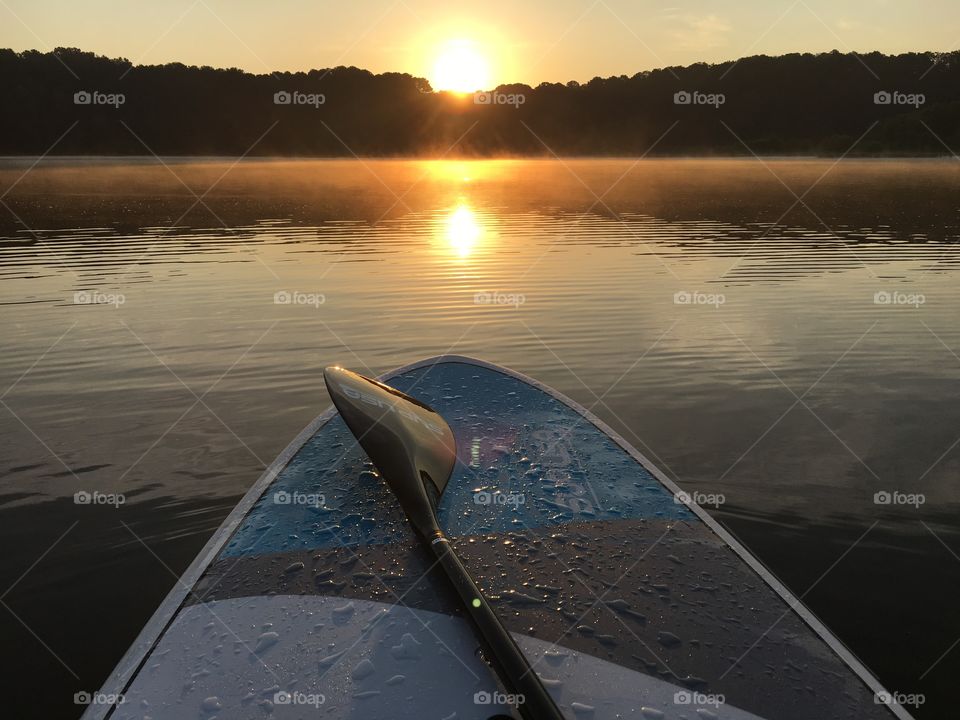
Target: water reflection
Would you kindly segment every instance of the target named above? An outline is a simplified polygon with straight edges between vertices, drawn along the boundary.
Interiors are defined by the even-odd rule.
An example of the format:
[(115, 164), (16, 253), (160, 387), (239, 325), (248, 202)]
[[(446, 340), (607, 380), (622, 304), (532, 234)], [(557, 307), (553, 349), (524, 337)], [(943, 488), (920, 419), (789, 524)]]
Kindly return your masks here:
[[(866, 594), (888, 600), (831, 620), (841, 637), (890, 623), (891, 608), (925, 605), (911, 623), (906, 651), (921, 659), (942, 654), (938, 638), (960, 634), (943, 588), (957, 586), (957, 570), (925, 528), (956, 530), (960, 365), (950, 353), (960, 347), (960, 246), (956, 193), (960, 167), (939, 162), (775, 161), (775, 174), (797, 191), (816, 185), (796, 212), (783, 216), (796, 199), (757, 161), (647, 160), (631, 171), (633, 161), (318, 161), (182, 162), (171, 172), (158, 164), (57, 159), (28, 173), (0, 159), (0, 192), (16, 184), (0, 208), (0, 389), (1, 502), (7, 505), (0, 542), (32, 542), (5, 567), (11, 581), (82, 513), (76, 534), (119, 525), (90, 522), (72, 498), (79, 488), (126, 494), (125, 515), (139, 534), (180, 543), (184, 566), (216, 523), (201, 512), (222, 517), (270, 459), (327, 403), (316, 368), (337, 361), (378, 372), (431, 355), (452, 352), (482, 357), (522, 370), (587, 404), (686, 487), (724, 494), (722, 516), (790, 584), (803, 588), (877, 519), (884, 521), (855, 552), (883, 552), (883, 562), (857, 562), (856, 573), (830, 573), (820, 598)], [(123, 527), (124, 540), (59, 545), (18, 588), (18, 604), (35, 581), (36, 617), (58, 617), (52, 598), (86, 613), (115, 588), (73, 584), (76, 566), (117, 568), (116, 576), (149, 589), (157, 573)], [(929, 498), (923, 508), (876, 506), (873, 494), (897, 487)], [(155, 588), (139, 595), (129, 621), (139, 627), (159, 603)], [(106, 633), (101, 668), (111, 666), (130, 638), (120, 631)], [(923, 294), (924, 305), (877, 304), (877, 293)], [(676, 302), (695, 292), (725, 296), (721, 306)], [(276, 303), (277, 292), (325, 299), (325, 303)], [(44, 647), (24, 647), (27, 668), (45, 661)], [(75, 300), (122, 293), (121, 306)], [(210, 393), (209, 409), (195, 402), (184, 387)], [(183, 185), (213, 189), (200, 205)], [(600, 194), (614, 214), (588, 212)], [(910, 576), (914, 584), (898, 590), (889, 578)]]
[(476, 181), (501, 180), (508, 173), (511, 161), (501, 160), (433, 160), (424, 162), (426, 175), (436, 182), (441, 184), (458, 183), (468, 183)]
[(448, 214), (443, 225), (444, 238), (447, 246), (457, 258), (464, 259), (470, 256), (488, 233), (484, 226), (478, 218), (477, 213), (462, 199)]

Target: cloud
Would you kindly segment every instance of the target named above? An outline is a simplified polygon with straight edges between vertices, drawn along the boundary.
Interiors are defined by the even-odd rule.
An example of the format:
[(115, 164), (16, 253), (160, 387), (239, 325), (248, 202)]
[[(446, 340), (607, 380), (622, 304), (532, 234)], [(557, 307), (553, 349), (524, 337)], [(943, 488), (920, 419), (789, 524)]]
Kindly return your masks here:
[(676, 47), (689, 50), (700, 50), (720, 47), (728, 44), (727, 37), (732, 28), (730, 24), (715, 14), (705, 15), (696, 15), (689, 13), (670, 13), (665, 16), (679, 27), (671, 33)]
[(841, 17), (836, 20), (836, 25), (838, 29), (846, 31), (859, 29), (863, 26), (861, 22), (844, 17)]

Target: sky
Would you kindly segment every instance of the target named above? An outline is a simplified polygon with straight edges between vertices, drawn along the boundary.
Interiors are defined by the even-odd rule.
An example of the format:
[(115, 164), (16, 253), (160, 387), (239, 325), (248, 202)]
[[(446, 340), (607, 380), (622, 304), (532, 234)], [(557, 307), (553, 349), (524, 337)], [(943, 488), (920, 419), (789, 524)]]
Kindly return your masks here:
[(258, 73), (352, 65), (378, 72), (397, 71), (434, 79), (451, 75), (487, 84), (583, 81), (673, 65), (730, 60), (749, 55), (838, 50), (864, 52), (950, 51), (960, 47), (960, 2), (949, 0), (667, 0), (354, 0), (339, 3), (321, 0), (0, 0), (0, 48), (49, 50), (63, 45), (148, 65), (169, 62), (239, 68)]

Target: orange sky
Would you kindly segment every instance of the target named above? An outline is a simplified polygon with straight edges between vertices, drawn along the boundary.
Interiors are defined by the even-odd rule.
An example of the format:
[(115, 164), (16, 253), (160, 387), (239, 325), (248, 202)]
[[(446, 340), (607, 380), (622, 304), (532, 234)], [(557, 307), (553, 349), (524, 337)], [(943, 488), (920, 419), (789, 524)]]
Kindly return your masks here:
[(147, 64), (176, 61), (261, 72), (354, 65), (376, 71), (405, 71), (435, 80), (437, 57), (452, 40), (469, 42), (483, 60), (492, 83), (584, 80), (671, 65), (728, 60), (750, 54), (837, 50), (900, 52), (915, 50), (951, 50), (960, 45), (960, 4), (952, 0), (749, 0), (721, 3), (705, 0), (652, 2), (645, 0), (491, 0), (452, 3), (445, 0), (387, 0), (335, 3), (297, 0), (127, 0), (4, 0), (0, 5), (0, 47), (45, 49), (66, 45)]

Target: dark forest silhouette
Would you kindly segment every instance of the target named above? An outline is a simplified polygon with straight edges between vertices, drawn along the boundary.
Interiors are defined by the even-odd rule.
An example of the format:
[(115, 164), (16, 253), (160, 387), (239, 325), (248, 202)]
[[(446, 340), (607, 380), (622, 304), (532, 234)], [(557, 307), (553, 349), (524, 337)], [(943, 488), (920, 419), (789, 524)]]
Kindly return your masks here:
[(734, 62), (667, 68), (580, 83), (500, 86), (489, 104), (476, 104), (474, 98), (432, 92), (427, 80), (397, 73), (374, 74), (354, 67), (257, 75), (238, 70), (181, 65), (139, 66), (70, 48), (49, 52), (0, 50), (0, 154), (42, 155), (76, 121), (51, 154), (268, 155), (339, 156), (442, 155), (639, 155), (655, 144), (652, 154), (844, 154), (855, 145), (851, 154), (944, 154), (960, 149), (960, 54), (911, 53), (897, 56), (832, 53), (750, 57)]

